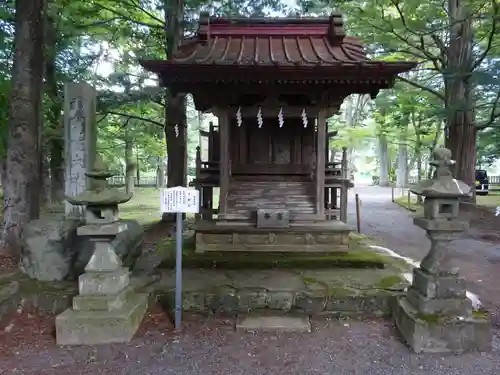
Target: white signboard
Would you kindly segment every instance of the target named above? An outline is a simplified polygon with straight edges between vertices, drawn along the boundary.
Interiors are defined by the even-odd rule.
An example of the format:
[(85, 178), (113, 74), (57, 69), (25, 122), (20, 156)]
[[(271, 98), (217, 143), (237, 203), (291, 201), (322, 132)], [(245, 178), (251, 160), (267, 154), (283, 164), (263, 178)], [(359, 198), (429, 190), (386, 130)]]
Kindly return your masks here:
[(184, 187), (178, 187), (167, 188), (162, 190), (160, 198), (160, 208), (162, 213), (199, 213), (199, 192), (197, 189)]

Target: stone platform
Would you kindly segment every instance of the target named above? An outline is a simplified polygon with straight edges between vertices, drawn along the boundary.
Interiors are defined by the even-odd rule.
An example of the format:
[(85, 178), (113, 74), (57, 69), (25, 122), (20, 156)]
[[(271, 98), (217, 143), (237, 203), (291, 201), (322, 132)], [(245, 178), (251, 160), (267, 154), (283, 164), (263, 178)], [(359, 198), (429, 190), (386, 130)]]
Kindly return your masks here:
[(200, 253), (207, 252), (238, 252), (242, 251), (253, 252), (313, 252), (317, 253), (336, 252), (344, 252), (349, 250), (349, 234), (353, 228), (342, 222), (333, 220), (328, 221), (305, 223), (291, 223), (289, 227), (277, 228), (260, 228), (252, 224), (232, 222), (214, 222), (202, 221), (196, 224), (196, 252)]
[(137, 330), (147, 309), (148, 301), (148, 295), (131, 293), (127, 300), (121, 307), (110, 310), (78, 310), (68, 309), (56, 317), (57, 345), (88, 345), (126, 342), (130, 341)]
[[(226, 313), (233, 314), (255, 312), (282, 312), (310, 315), (325, 314), (376, 317), (389, 316), (391, 312), (390, 306), (395, 296), (401, 296), (408, 284), (397, 269), (344, 269), (334, 268), (317, 270), (287, 269), (257, 270), (222, 270), (184, 269), (183, 274), (183, 311), (194, 312)], [(163, 270), (161, 278), (153, 287), (160, 302), (167, 310), (173, 310), (174, 304), (175, 274), (173, 270)]]
[(395, 322), (405, 342), (417, 353), (427, 352), (428, 353), (446, 353), (446, 352), (458, 354), (470, 351), (476, 351), (485, 352), (491, 350), (492, 335), (490, 328), (490, 321), (486, 313), (476, 312), (469, 316), (447, 316), (425, 315), (421, 313), (404, 297), (399, 299), (395, 307), (393, 314), (395, 318)]

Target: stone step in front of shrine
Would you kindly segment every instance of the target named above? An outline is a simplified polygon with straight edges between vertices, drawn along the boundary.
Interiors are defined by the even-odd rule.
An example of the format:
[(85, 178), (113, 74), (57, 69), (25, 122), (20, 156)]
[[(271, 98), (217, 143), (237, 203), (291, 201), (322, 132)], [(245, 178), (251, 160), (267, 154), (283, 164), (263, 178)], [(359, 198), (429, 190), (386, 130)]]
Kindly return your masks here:
[[(183, 309), (187, 312), (194, 312), (222, 314), (243, 314), (251, 312), (263, 312), (287, 313), (303, 315), (322, 315), (327, 314), (345, 316), (378, 317), (390, 316), (391, 304), (395, 297), (401, 296), (408, 284), (399, 270), (387, 269), (337, 269), (303, 270), (294, 269), (286, 270), (220, 270), (186, 269), (183, 274)], [(172, 311), (174, 307), (175, 275), (174, 270), (162, 270), (161, 278), (153, 286), (157, 299), (165, 310)]]

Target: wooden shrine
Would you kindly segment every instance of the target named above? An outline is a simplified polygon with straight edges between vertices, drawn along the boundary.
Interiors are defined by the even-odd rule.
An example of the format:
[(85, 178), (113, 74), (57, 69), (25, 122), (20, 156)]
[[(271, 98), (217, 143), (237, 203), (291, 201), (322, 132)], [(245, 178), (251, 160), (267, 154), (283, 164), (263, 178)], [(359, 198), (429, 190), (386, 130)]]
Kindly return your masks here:
[[(196, 251), (231, 251), (326, 252), (347, 250), (350, 228), (347, 224), (347, 189), (351, 183), (346, 174), (345, 162), (330, 161), (328, 155), (329, 136), (336, 135), (327, 131), (327, 119), (338, 111), (344, 98), (355, 93), (376, 96), (380, 90), (392, 87), (398, 74), (405, 72), (417, 65), (411, 62), (381, 62), (368, 59), (360, 42), (355, 38), (345, 35), (341, 14), (334, 14), (327, 18), (215, 18), (202, 13), (197, 34), (181, 45), (171, 59), (164, 61), (147, 60), (140, 63), (148, 70), (158, 74), (162, 84), (175, 93), (191, 93), (198, 111), (212, 111), (218, 118), (218, 127), (212, 125), (206, 135), (208, 143), (208, 160), (201, 160), (200, 151), (197, 156), (197, 173), (194, 184), (201, 192), (201, 214), (196, 223)], [(219, 189), (219, 208), (213, 207), (214, 187)]]

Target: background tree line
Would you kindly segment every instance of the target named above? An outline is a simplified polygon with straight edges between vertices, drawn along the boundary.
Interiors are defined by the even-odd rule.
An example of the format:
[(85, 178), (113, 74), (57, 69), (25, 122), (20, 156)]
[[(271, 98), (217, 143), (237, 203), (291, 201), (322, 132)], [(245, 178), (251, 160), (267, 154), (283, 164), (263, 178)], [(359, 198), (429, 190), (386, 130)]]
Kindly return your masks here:
[[(335, 10), (344, 13), (348, 32), (359, 37), (365, 44), (371, 57), (386, 60), (405, 59), (419, 61), (419, 68), (400, 78), (395, 88), (381, 93), (375, 101), (353, 95), (344, 104), (342, 114), (331, 119), (332, 127), (337, 126), (341, 131), (331, 147), (347, 147), (351, 153), (368, 145), (373, 148), (381, 183), (385, 184), (392, 170), (398, 170), (397, 179), (404, 182), (412, 169), (422, 176), (430, 150), (439, 143), (451, 148), (457, 161), (457, 177), (473, 184), (476, 159), (486, 166), (498, 157), (500, 135), (497, 104), (500, 99), (498, 30), (499, 6), (495, 0), (466, 1), (370, 0), (341, 1), (319, 0), (300, 0), (297, 4), (276, 0), (240, 0), (218, 1), (180, 0), (5, 0), (0, 5), (0, 173), (4, 190), (4, 238), (12, 249), (17, 249), (22, 228), (27, 221), (37, 218), (45, 205), (63, 200), (64, 174), (63, 88), (65, 82), (87, 81), (98, 89), (98, 148), (113, 169), (131, 175), (154, 171), (163, 174), (163, 160), (168, 159), (166, 171), (169, 186), (185, 184), (188, 165), (193, 156), (198, 130), (202, 122), (189, 99), (182, 95), (173, 96), (166, 90), (158, 87), (151, 76), (141, 69), (138, 63), (141, 58), (164, 59), (172, 55), (184, 38), (194, 34), (199, 13), (205, 10), (215, 15), (251, 16), (276, 14), (327, 15)], [(175, 125), (179, 125), (179, 136), (175, 131)]]

